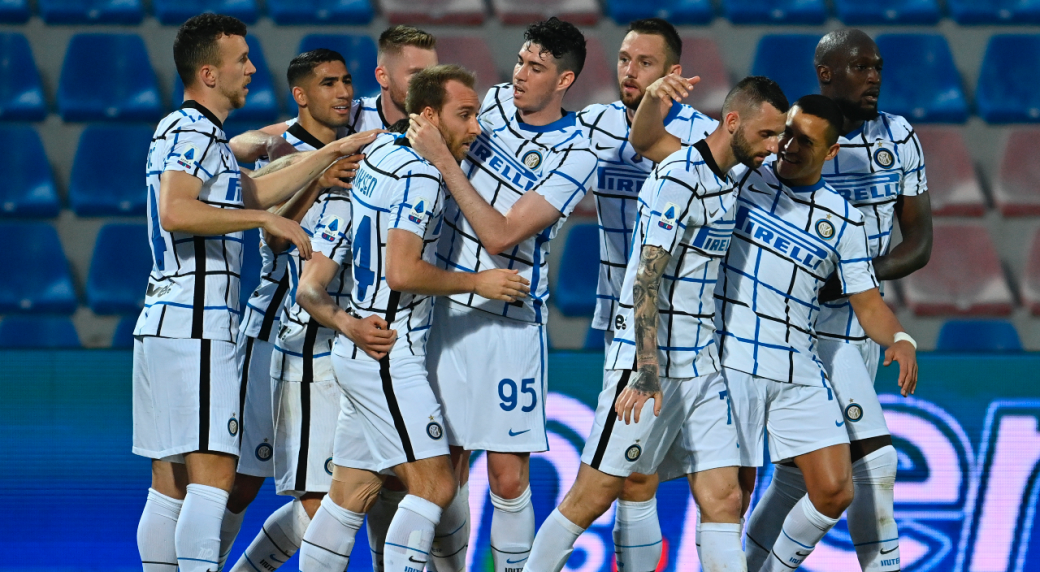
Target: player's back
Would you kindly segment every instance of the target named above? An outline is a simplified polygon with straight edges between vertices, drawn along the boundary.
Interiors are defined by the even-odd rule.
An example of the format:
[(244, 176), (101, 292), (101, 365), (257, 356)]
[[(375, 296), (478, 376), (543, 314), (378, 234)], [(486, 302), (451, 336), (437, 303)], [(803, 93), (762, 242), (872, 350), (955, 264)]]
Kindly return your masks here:
[(385, 129), (390, 127), (386, 120), (382, 110), (382, 102), (380, 94), (375, 96), (365, 97), (353, 100), (351, 112), (351, 119), (346, 129), (347, 129), (347, 135), (374, 129)]

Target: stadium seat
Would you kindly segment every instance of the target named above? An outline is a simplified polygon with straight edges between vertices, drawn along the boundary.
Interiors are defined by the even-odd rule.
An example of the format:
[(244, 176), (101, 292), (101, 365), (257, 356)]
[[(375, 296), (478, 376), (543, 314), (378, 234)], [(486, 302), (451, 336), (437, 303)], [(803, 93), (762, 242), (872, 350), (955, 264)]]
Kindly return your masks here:
[(1004, 216), (1040, 216), (1040, 149), (1036, 144), (1040, 135), (1040, 128), (1021, 128), (1013, 130), (1008, 134), (1000, 166), (993, 189), (994, 202)]
[(564, 100), (564, 107), (570, 110), (577, 111), (592, 103), (606, 103), (618, 100), (620, 95), (616, 69), (617, 48), (607, 53), (598, 37), (586, 36), (586, 59), (584, 68)]
[(594, 328), (590, 326), (586, 334), (582, 349), (586, 351), (596, 351), (603, 352), (605, 349), (605, 332)]
[(152, 0), (153, 13), (160, 23), (167, 25), (179, 25), (195, 15), (207, 12), (222, 14), (235, 17), (248, 24), (252, 24), (256, 22), (258, 14), (257, 0)]
[(1019, 352), (1023, 351), (1022, 343), (1015, 327), (1012, 323), (1002, 320), (951, 320), (944, 323), (940, 330), (935, 351), (952, 352)]
[(134, 340), (133, 333), (135, 329), (138, 315), (128, 315), (121, 318), (117, 325), (112, 338), (111, 347), (114, 349), (132, 349)]
[(715, 41), (709, 37), (682, 37), (683, 47), (681, 62), (684, 76), (689, 77), (697, 75), (702, 78), (685, 102), (700, 111), (713, 117), (719, 117), (725, 98), (732, 86), (728, 72)]
[(933, 25), (939, 22), (941, 15), (937, 0), (877, 0), (870, 2), (864, 2), (860, 0), (834, 0), (835, 8), (838, 18), (848, 26), (871, 25), (905, 24), (924, 25)]
[(262, 263), (262, 258), (260, 254), (260, 237), (259, 230), (254, 229), (244, 232), (243, 257), (242, 271), (240, 277), (240, 299), (243, 310), (246, 302), (259, 284), (261, 279)]
[(597, 285), (599, 273), (599, 229), (597, 224), (580, 224), (572, 227), (567, 235), (559, 267), (559, 274), (555, 290), (551, 293), (556, 305), (565, 316), (593, 316), (597, 299)]
[(50, 224), (37, 222), (29, 223), (0, 223), (0, 240), (5, 246), (0, 252), (0, 267), (20, 270), (8, 272), (4, 279), (0, 281), (0, 314), (21, 313), (37, 313), (70, 314), (76, 310), (77, 301), (69, 265), (56, 230)]
[(928, 192), (933, 215), (940, 216), (983, 216), (986, 208), (985, 199), (972, 160), (960, 129), (951, 127), (926, 126), (916, 130), (925, 156)]
[[(273, 79), (261, 46), (257, 37), (248, 34), (246, 39), (250, 52), (250, 58), (256, 69), (250, 83), (245, 105), (239, 109), (232, 111), (228, 117), (228, 121), (241, 122), (262, 122), (269, 124), (277, 120), (279, 113), (279, 108), (275, 93)], [(184, 88), (179, 75), (175, 74), (172, 104), (174, 108), (178, 107), (182, 104)]]
[(525, 25), (555, 16), (578, 26), (588, 26), (593, 25), (599, 20), (600, 10), (596, 0), (491, 0), (492, 9), (503, 24), (511, 25)]
[(127, 126), (105, 125), (90, 125), (82, 132), (73, 164), (69, 185), (69, 204), (77, 216), (98, 216), (123, 215), (144, 216), (146, 212), (146, 194), (142, 186), (143, 171), (153, 131), (152, 127), (143, 125)]
[(904, 116), (912, 122), (964, 123), (968, 116), (968, 106), (961, 84), (961, 80), (946, 40), (943, 36), (936, 34), (885, 34), (877, 37), (876, 41), (884, 61), (883, 80), (880, 105), (881, 110)]
[(0, 33), (0, 120), (29, 121), (43, 121), (47, 114), (46, 102), (40, 76), (36, 66), (30, 46), (25, 36), (19, 33)]
[(471, 36), (438, 36), (436, 47), (440, 61), (456, 63), (477, 74), (477, 92), (479, 97), (483, 97), (489, 87), (502, 82), (502, 78), (494, 62), (493, 53), (482, 36), (475, 35)]
[(4, 0), (0, 2), (0, 24), (23, 24), (29, 21), (31, 14), (28, 0)]
[[(473, 25), (482, 24), (485, 18), (485, 8), (483, 0), (380, 0), (380, 7), (392, 25), (403, 24), (423, 25), (428, 24)], [(438, 38), (438, 49), (439, 51), (441, 38)], [(444, 58), (444, 62), (455, 61)]]
[(820, 93), (814, 63), (815, 48), (822, 36), (810, 34), (778, 34), (762, 36), (757, 47), (751, 75), (761, 75), (771, 78), (778, 83), (791, 103), (803, 95)]
[(795, 24), (816, 25), (823, 24), (827, 18), (827, 9), (824, 0), (724, 0), (724, 13), (727, 19), (734, 24)]
[(156, 121), (162, 117), (163, 109), (157, 79), (148, 58), (148, 53), (142, 39), (134, 34), (77, 34), (70, 39), (63, 64), (57, 97), (58, 109), (63, 119), (70, 122), (119, 120), (128, 121)]
[(373, 9), (369, 0), (266, 0), (268, 14), (278, 25), (304, 25), (335, 24), (366, 25), (371, 22), (374, 15)]
[(1022, 275), (1021, 284), (1021, 289), (1022, 297), (1024, 302), (1035, 316), (1040, 316), (1040, 228), (1034, 234), (1030, 245)]
[(60, 316), (9, 316), (0, 320), (0, 348), (11, 349), (72, 349), (81, 347), (81, 343), (74, 325), (68, 317)]
[(1040, 74), (1040, 35), (995, 35), (990, 38), (980, 70), (975, 97), (978, 114), (988, 123), (1017, 123), (1040, 122), (1040, 97), (1032, 80)]
[(1007, 315), (1012, 311), (1014, 302), (997, 252), (985, 226), (978, 224), (936, 224), (933, 230), (933, 248), (930, 261), (924, 268), (901, 280), (905, 302), (915, 314), (924, 316), (947, 315)]
[(0, 180), (0, 216), (13, 217), (56, 217), (60, 211), (60, 204), (50, 166), (41, 141), (35, 129), (29, 126), (0, 126), (0, 138), (8, 142), (7, 151), (0, 154), (0, 172), (3, 176)]
[(145, 294), (148, 284), (148, 275), (154, 263), (147, 239), (148, 231), (144, 223), (109, 223), (100, 229), (95, 244), (86, 286), (87, 304), (95, 314), (104, 315), (118, 314), (135, 315), (143, 308)]
[(142, 0), (37, 0), (37, 5), (41, 18), (48, 24), (111, 24), (134, 25), (142, 23), (144, 13)]
[(676, 25), (703, 25), (710, 24), (714, 17), (714, 10), (712, 4), (709, 0), (644, 0), (636, 3), (630, 0), (606, 0), (605, 6), (606, 12), (615, 22), (621, 25), (625, 25), (634, 20), (656, 17), (663, 18)]
[(967, 25), (999, 24), (1030, 25), (1040, 24), (1040, 1), (1036, 0), (946, 0), (946, 4), (951, 16), (958, 24)]
[(302, 39), (299, 48), (300, 53), (319, 48), (326, 48), (339, 52), (346, 61), (347, 68), (352, 75), (355, 97), (371, 96), (379, 93), (380, 87), (374, 76), (374, 71), (377, 65), (377, 50), (376, 45), (372, 38), (367, 35), (361, 35), (309, 34)]

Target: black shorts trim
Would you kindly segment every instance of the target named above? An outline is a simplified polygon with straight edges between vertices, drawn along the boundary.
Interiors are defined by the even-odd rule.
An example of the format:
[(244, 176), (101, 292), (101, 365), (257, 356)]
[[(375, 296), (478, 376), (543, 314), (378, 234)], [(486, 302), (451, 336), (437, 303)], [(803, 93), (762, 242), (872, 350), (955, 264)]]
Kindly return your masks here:
[[(598, 442), (597, 447), (590, 466), (598, 471), (610, 439), (611, 434), (618, 416), (614, 413), (608, 413), (603, 429)], [(620, 395), (626, 387), (633, 372), (630, 368), (623, 371), (617, 386), (614, 399), (615, 404)]]
[[(379, 360), (380, 368), (380, 377), (385, 398), (401, 442), (402, 447), (405, 453), (407, 462), (415, 462), (416, 458), (402, 413), (394, 391), (390, 370), (389, 352)], [(400, 302), (400, 293), (392, 290), (388, 298), (386, 320), (388, 324), (393, 324), (398, 306)]]
[(200, 339), (199, 407), (199, 452), (209, 452), (210, 428), (211, 377), (212, 360), (211, 355), (211, 339)]
[(313, 371), (313, 357), (315, 341), (320, 325), (316, 320), (311, 319), (308, 323), (305, 333), (303, 349), (302, 379), (300, 385), (301, 416), (300, 425), (300, 444), (297, 462), (296, 481), (294, 491), (307, 491), (306, 485), (307, 481), (310, 430), (311, 426), (311, 385), (314, 380)]

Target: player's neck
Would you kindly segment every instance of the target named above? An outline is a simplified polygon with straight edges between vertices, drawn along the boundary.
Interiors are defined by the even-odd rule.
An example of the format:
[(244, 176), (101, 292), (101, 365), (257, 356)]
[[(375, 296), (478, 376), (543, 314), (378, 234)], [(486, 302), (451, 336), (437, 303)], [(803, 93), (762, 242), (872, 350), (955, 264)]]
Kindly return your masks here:
[(378, 103), (379, 109), (386, 126), (390, 126), (405, 118), (407, 114), (392, 101), (388, 90), (382, 88)]
[(301, 109), (297, 119), (302, 128), (324, 144), (328, 144), (336, 140), (337, 133), (336, 128), (328, 126), (320, 122), (304, 110)]
[(222, 123), (224, 123), (233, 107), (229, 99), (215, 90), (189, 89), (185, 89), (184, 96), (185, 101), (192, 100), (209, 110)]
[(843, 136), (848, 134), (858, 129), (863, 125), (865, 121), (861, 119), (857, 120), (850, 119), (849, 117), (845, 116), (844, 118), (842, 134)]
[(526, 111), (517, 109), (517, 117), (524, 123), (534, 126), (544, 126), (559, 120), (563, 117), (562, 101), (562, 97), (554, 97), (546, 106), (538, 110), (532, 110)]
[(708, 146), (717, 165), (722, 172), (727, 172), (737, 165), (738, 161), (732, 149), (732, 138), (721, 125), (705, 138), (705, 142)]

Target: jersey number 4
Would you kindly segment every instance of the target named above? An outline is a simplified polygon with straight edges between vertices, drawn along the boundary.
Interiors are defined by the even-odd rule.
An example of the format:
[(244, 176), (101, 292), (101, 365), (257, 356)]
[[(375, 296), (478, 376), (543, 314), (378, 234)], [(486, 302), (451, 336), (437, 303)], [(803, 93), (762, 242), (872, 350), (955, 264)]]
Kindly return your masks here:
[(353, 276), (359, 300), (365, 300), (368, 289), (375, 283), (375, 273), (371, 268), (371, 218), (364, 215), (357, 225), (353, 245)]

